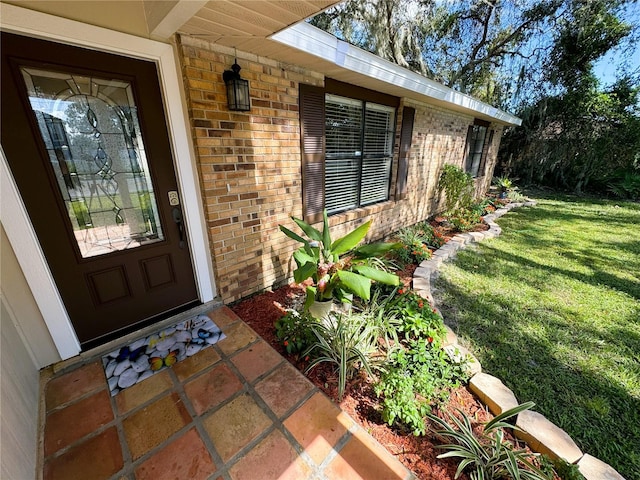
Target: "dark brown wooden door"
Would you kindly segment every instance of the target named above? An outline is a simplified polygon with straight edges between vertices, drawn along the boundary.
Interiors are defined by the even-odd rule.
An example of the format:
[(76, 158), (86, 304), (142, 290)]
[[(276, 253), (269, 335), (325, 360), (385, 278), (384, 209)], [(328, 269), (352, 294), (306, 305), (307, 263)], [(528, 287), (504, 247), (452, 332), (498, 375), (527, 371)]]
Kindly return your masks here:
[(2, 33), (1, 138), (4, 151), (57, 286), (83, 348), (94, 345), (199, 301), (184, 227), (157, 70), (155, 63), (10, 34)]

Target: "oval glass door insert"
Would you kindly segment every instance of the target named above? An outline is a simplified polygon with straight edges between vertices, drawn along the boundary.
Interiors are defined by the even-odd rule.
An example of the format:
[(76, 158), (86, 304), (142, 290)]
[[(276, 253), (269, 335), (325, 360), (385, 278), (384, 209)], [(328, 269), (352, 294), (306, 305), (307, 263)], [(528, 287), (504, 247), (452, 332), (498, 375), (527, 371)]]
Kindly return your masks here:
[(86, 258), (132, 248), (164, 240), (131, 84), (121, 80), (98, 78), (22, 66), (21, 71), (27, 87), (31, 107), (34, 113), (72, 226), (81, 257)]

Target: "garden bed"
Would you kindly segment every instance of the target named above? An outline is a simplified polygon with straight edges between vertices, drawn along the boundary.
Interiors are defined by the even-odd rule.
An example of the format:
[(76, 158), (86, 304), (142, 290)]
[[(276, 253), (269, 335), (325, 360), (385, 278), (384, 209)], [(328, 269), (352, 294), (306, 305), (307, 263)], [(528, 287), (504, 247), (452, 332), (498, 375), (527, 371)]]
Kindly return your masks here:
[[(436, 448), (437, 442), (429, 436), (415, 436), (410, 432), (404, 432), (391, 428), (382, 419), (377, 398), (370, 383), (362, 377), (358, 377), (347, 385), (342, 402), (338, 402), (337, 380), (330, 366), (320, 365), (312, 370), (307, 376), (316, 386), (326, 394), (381, 444), (421, 479), (453, 480), (457, 466), (457, 461), (436, 458), (442, 451)], [(300, 360), (297, 355), (289, 355), (275, 335), (274, 323), (290, 308), (300, 304), (304, 297), (304, 286), (290, 284), (277, 289), (254, 296), (232, 306), (232, 310), (259, 334), (266, 341), (292, 364), (302, 371), (306, 369), (306, 362)], [(448, 410), (460, 409), (479, 421), (488, 420), (491, 416), (480, 402), (464, 386), (452, 391), (447, 407)], [(415, 265), (411, 265), (399, 273), (404, 284), (410, 283)], [(464, 474), (460, 479), (468, 479)]]
[[(431, 427), (444, 428), (457, 437), (449, 422), (459, 423), (454, 429), (465, 429), (472, 444), (476, 444), (491, 416), (486, 409), (464, 385), (469, 373), (466, 360), (452, 359), (442, 348), (446, 332), (441, 318), (428, 302), (411, 290), (412, 277), (417, 266), (457, 233), (487, 230), (479, 214), (495, 211), (494, 203), (487, 201), (450, 216), (422, 222), (397, 232), (390, 238), (395, 244), (375, 244), (354, 248), (365, 236), (369, 222), (333, 243), (329, 237), (326, 213), (322, 232), (298, 219), (293, 220), (309, 238), (308, 241), (282, 225), (282, 232), (305, 245), (294, 254), (298, 268), (293, 274), (300, 284), (292, 284), (260, 294), (235, 304), (231, 308), (266, 341), (324, 392), (420, 479), (455, 479), (460, 458), (438, 459), (444, 439), (432, 432)], [(473, 453), (481, 464), (485, 455), (497, 455), (510, 465), (495, 478), (507, 478), (518, 474), (514, 454), (527, 464), (531, 453), (511, 451), (516, 443), (508, 431), (487, 425), (487, 433), (482, 441), (484, 453)], [(332, 298), (326, 294), (335, 290), (333, 297), (343, 298), (345, 287), (358, 296), (352, 311), (312, 316), (302, 312), (306, 297), (312, 303)], [(389, 269), (394, 263), (406, 266), (394, 275), (373, 268)], [(371, 291), (361, 275), (356, 282), (357, 272), (377, 281)], [(384, 254), (368, 266), (365, 259), (374, 251)], [(383, 367), (374, 377), (372, 365), (380, 362)], [(456, 478), (467, 479), (466, 473)]]

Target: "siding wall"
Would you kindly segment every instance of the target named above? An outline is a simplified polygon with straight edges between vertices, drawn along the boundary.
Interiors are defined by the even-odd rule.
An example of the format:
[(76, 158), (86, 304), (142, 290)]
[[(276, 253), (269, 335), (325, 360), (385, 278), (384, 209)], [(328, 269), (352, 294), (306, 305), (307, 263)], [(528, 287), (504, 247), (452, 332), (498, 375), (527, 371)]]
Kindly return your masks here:
[[(189, 113), (196, 151), (217, 285), (223, 301), (229, 303), (256, 292), (285, 282), (291, 277), (293, 264), (290, 256), (298, 245), (279, 231), (278, 223), (296, 229), (289, 216), (302, 217), (301, 157), (298, 94), (300, 83), (323, 86), (324, 78), (322, 74), (237, 51), (237, 59), (242, 68), (241, 76), (250, 82), (252, 105), (251, 112), (228, 112), (222, 73), (232, 65), (236, 54), (234, 50), (187, 36), (180, 38), (179, 48)], [(370, 219), (373, 223), (368, 240), (381, 239), (403, 226), (414, 224), (438, 212), (439, 196), (436, 187), (442, 164), (449, 163), (463, 166), (467, 129), (474, 121), (474, 117), (407, 100), (407, 105), (416, 109), (412, 147), (409, 160), (407, 197), (395, 202), (393, 196), (386, 202), (332, 216), (330, 222), (334, 239)], [(495, 132), (487, 163), (487, 176), (475, 180), (480, 194), (489, 184), (503, 127), (491, 125)], [(392, 169), (392, 181), (395, 182), (399, 141), (396, 137), (395, 160)], [(397, 137), (400, 132), (402, 105), (398, 112)]]
[(0, 401), (2, 406), (0, 415), (2, 424), (0, 440), (0, 479), (31, 479), (36, 478), (38, 412), (39, 400), (39, 372), (16, 327), (13, 312), (7, 307), (4, 296), (0, 296), (1, 336), (0, 352), (1, 358), (1, 370)]
[(0, 278), (0, 327), (1, 333), (0, 356), (1, 371), (0, 376), (0, 413), (2, 426), (0, 440), (0, 479), (36, 479), (37, 445), (37, 433), (39, 409), (39, 369), (60, 360), (59, 356), (39, 310), (37, 306), (4, 231), (0, 224), (1, 273)]

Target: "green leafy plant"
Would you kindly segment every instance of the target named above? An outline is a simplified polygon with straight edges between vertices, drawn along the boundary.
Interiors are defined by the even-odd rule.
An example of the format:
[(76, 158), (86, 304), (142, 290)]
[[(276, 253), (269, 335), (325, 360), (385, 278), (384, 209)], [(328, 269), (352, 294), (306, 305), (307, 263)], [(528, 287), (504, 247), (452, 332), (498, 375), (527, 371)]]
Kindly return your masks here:
[(309, 347), (315, 340), (315, 335), (310, 325), (318, 321), (306, 312), (301, 313), (294, 310), (289, 310), (286, 314), (275, 322), (276, 337), (283, 345), (288, 354), (299, 354)]
[(534, 462), (537, 455), (530, 452), (525, 449), (521, 449), (505, 438), (504, 429), (519, 429), (505, 420), (533, 407), (534, 402), (527, 402), (504, 412), (485, 424), (482, 433), (475, 434), (470, 418), (458, 409), (461, 419), (451, 415), (452, 425), (436, 416), (428, 413), (429, 420), (440, 428), (435, 434), (452, 443), (437, 446), (448, 451), (437, 458), (448, 458), (453, 457), (462, 459), (458, 467), (454, 478), (459, 478), (466, 469), (469, 473), (469, 477), (473, 480), (495, 479), (550, 480), (551, 477), (544, 473)]
[(461, 381), (466, 378), (464, 366), (453, 362), (444, 350), (435, 345), (432, 337), (409, 340), (404, 346), (400, 346), (391, 352), (386, 366), (374, 388), (376, 394), (382, 398), (382, 417), (389, 425), (398, 424), (418, 435), (426, 433), (424, 417), (430, 410), (432, 404), (446, 400), (450, 389), (459, 386)]
[(458, 231), (463, 232), (471, 230), (482, 223), (481, 214), (477, 209), (470, 207), (472, 208), (459, 208), (452, 212), (447, 218), (448, 222)]
[(640, 173), (633, 171), (627, 171), (621, 172), (615, 174), (607, 186), (609, 191), (618, 197), (632, 199), (640, 199)]
[(431, 339), (429, 342), (439, 346), (446, 333), (442, 319), (431, 307), (427, 301), (410, 290), (398, 289), (386, 304), (387, 314), (395, 315), (402, 320), (399, 329), (406, 339), (417, 338)]
[(346, 315), (332, 312), (323, 322), (316, 322), (310, 325), (317, 340), (303, 353), (312, 359), (306, 371), (307, 372), (322, 363), (330, 363), (335, 365), (338, 376), (338, 400), (341, 401), (346, 387), (346, 381), (354, 377), (362, 368), (368, 375), (373, 376), (372, 369), (380, 359), (377, 348), (377, 331), (376, 327), (368, 323), (366, 317), (359, 314), (353, 314)]
[(303, 244), (293, 255), (297, 268), (294, 272), (294, 280), (299, 283), (311, 278), (314, 284), (307, 287), (306, 309), (316, 300), (329, 300), (335, 298), (343, 302), (350, 302), (354, 294), (365, 300), (369, 300), (371, 284), (375, 281), (391, 285), (399, 285), (398, 276), (370, 265), (369, 258), (383, 256), (400, 245), (389, 243), (375, 243), (357, 246), (365, 237), (371, 225), (368, 221), (346, 235), (332, 242), (331, 238), (326, 209), (323, 213), (323, 230), (319, 231), (311, 225), (292, 216), (292, 219), (306, 235), (306, 239), (280, 224), (280, 230), (289, 237)]
[(402, 247), (396, 250), (396, 254), (401, 262), (404, 264), (419, 264), (423, 261), (431, 258), (431, 252), (426, 245), (429, 239), (424, 236), (422, 232), (412, 227), (408, 227), (402, 229), (396, 233), (396, 236), (402, 245)]
[(542, 454), (538, 458), (539, 468), (550, 477), (556, 475), (563, 480), (585, 480), (585, 478), (580, 471), (578, 465), (569, 463), (560, 458), (553, 460), (546, 455)]
[(513, 181), (506, 176), (501, 176), (499, 177), (494, 177), (492, 183), (498, 187), (503, 191), (507, 191), (513, 187)]
[(361, 313), (367, 324), (371, 325), (374, 329), (379, 340), (388, 351), (390, 346), (398, 344), (399, 340), (398, 333), (400, 331), (403, 321), (397, 314), (389, 311), (389, 302), (393, 299), (393, 295), (397, 289), (397, 286), (390, 295), (385, 293), (379, 284), (372, 288), (371, 298), (369, 302), (363, 305)]
[(445, 242), (445, 238), (440, 232), (433, 228), (427, 220), (420, 222), (413, 226), (417, 231), (423, 239), (424, 243), (426, 243), (431, 249), (436, 249), (442, 246)]
[(445, 192), (445, 212), (450, 212), (457, 208), (464, 208), (470, 206), (473, 200), (474, 188), (474, 184), (472, 176), (460, 168), (450, 164), (444, 164), (438, 183), (438, 190)]
[(523, 202), (528, 200), (526, 196), (515, 189), (512, 189), (508, 191), (507, 196), (510, 201), (515, 202)]

